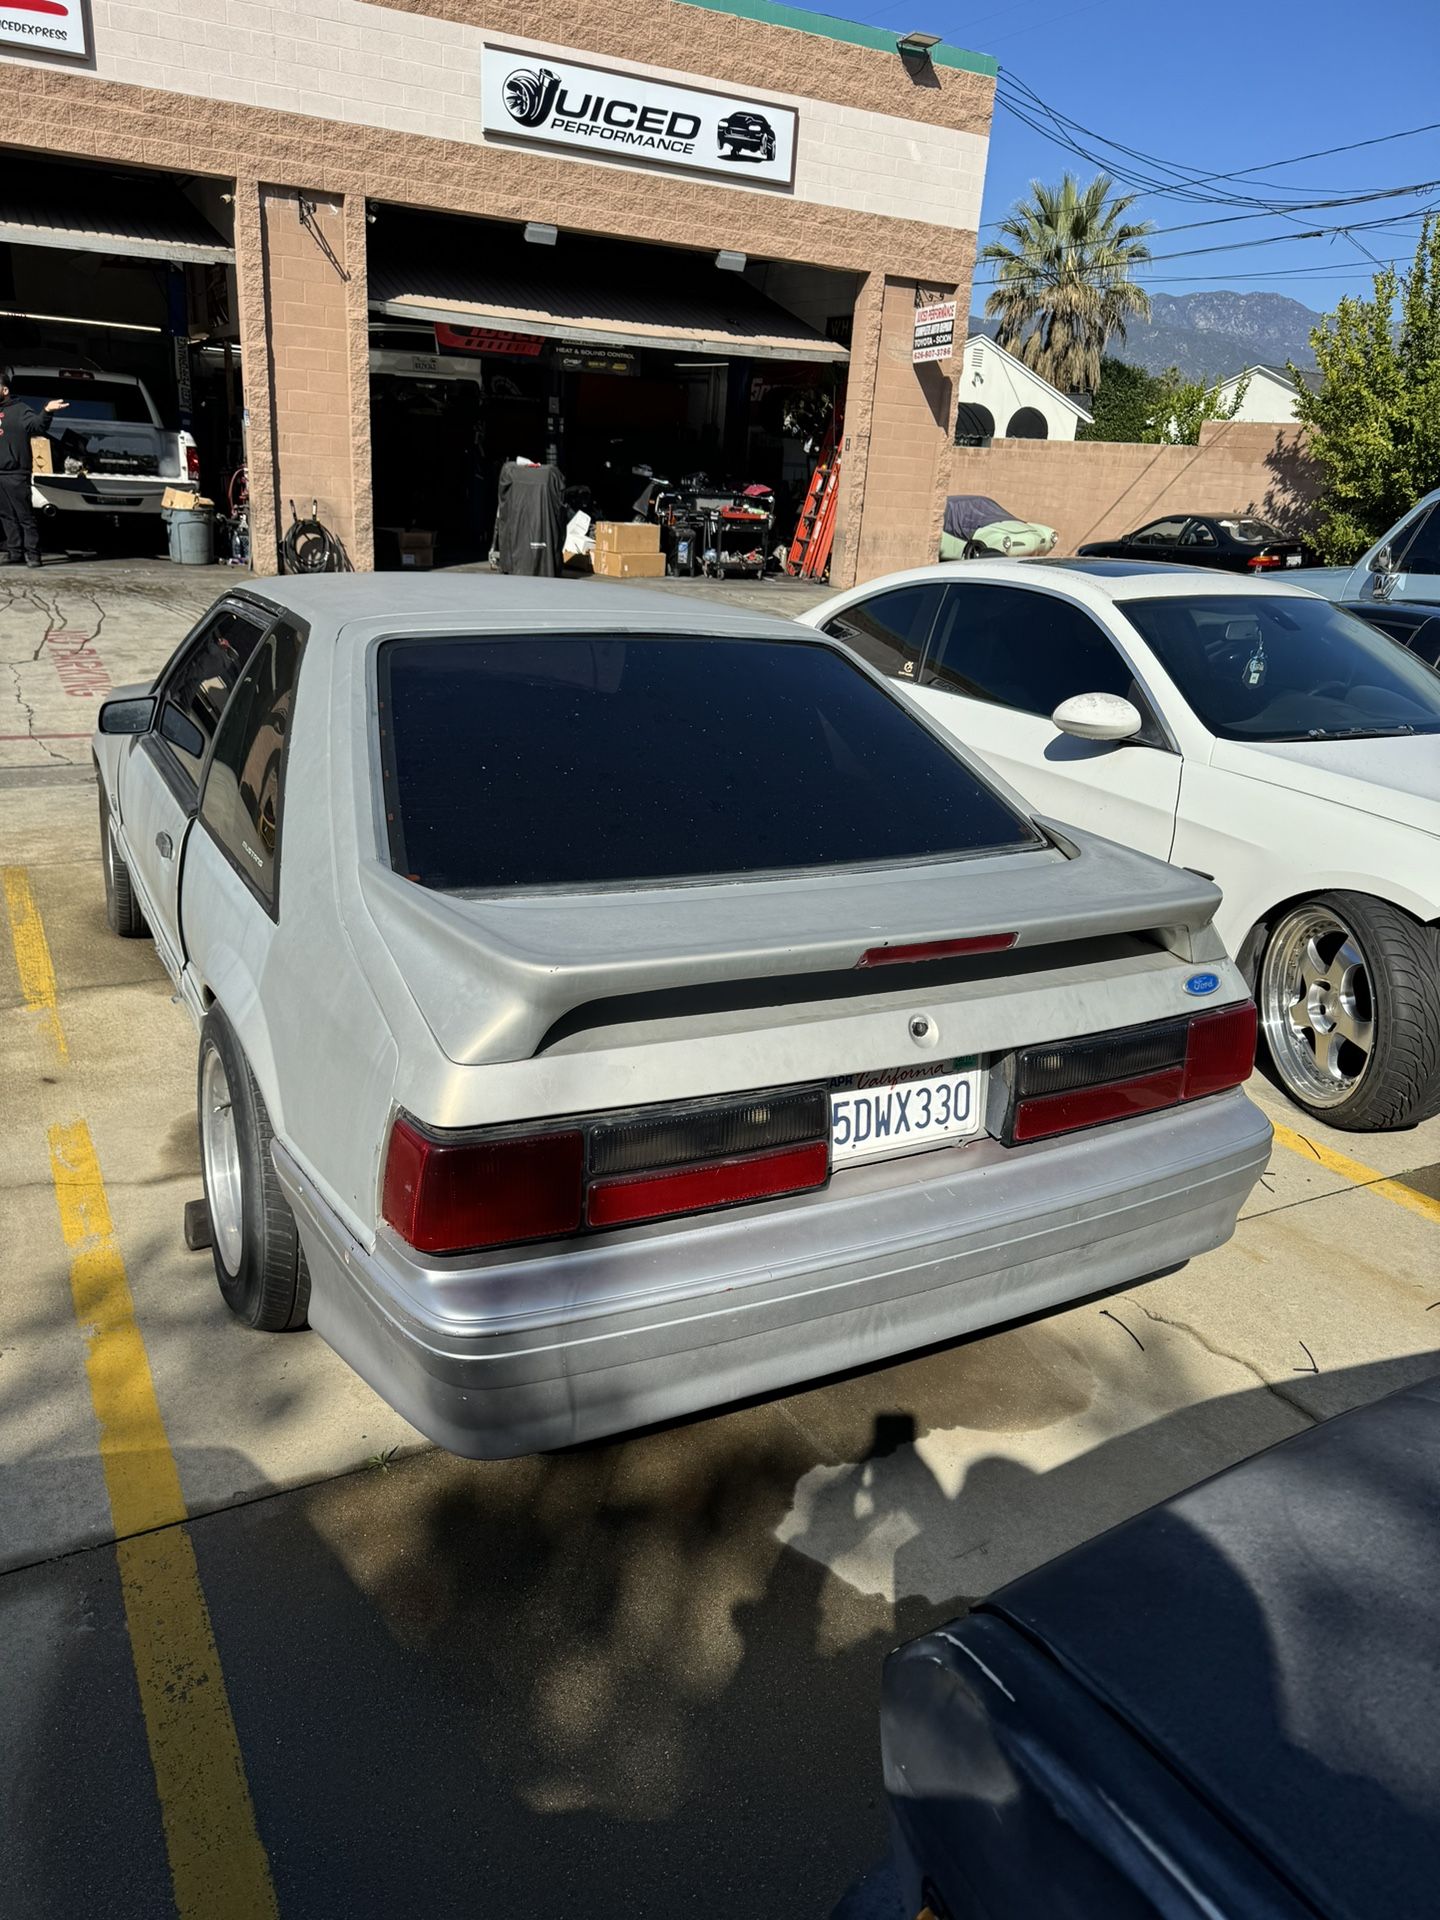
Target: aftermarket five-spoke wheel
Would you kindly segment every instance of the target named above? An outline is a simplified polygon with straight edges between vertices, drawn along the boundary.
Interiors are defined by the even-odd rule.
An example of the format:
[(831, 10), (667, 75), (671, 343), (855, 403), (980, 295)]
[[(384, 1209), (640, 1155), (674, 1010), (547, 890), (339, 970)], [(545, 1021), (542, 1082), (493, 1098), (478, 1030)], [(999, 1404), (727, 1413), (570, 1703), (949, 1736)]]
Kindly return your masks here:
[(1314, 1115), (1344, 1129), (1375, 1130), (1411, 1125), (1440, 1103), (1440, 992), (1435, 981), (1435, 934), (1388, 903), (1358, 894), (1320, 895), (1285, 912), (1270, 934), (1260, 971), (1258, 998), (1261, 1024), (1272, 1064), (1290, 1096)]

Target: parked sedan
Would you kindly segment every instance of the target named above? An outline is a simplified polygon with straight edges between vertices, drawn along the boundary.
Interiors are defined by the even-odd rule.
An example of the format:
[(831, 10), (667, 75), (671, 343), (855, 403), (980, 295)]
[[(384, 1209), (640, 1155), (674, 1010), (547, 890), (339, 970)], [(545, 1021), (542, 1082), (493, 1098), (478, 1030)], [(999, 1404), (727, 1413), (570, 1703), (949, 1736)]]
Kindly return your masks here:
[(1417, 658), (1299, 586), (1138, 563), (1041, 561), (916, 569), (869, 582), (806, 612), (803, 620), (854, 645), (927, 713), (1019, 787), (1041, 811), (1217, 878), (1225, 897), (1216, 925), (1257, 992), (1268, 1055), (1291, 1097), (1311, 1114), (1348, 1129), (1398, 1129), (1440, 1110), (1440, 678)]
[(1401, 644), (1432, 667), (1440, 668), (1440, 604), (1373, 599), (1343, 603), (1343, 611), (1359, 618)]
[(1241, 513), (1230, 514), (1174, 515), (1157, 520), (1117, 539), (1087, 543), (1077, 550), (1080, 556), (1169, 562), (1233, 572), (1256, 574), (1301, 567), (1303, 558), (1300, 543), (1257, 518)]
[(257, 1329), (311, 1324), (408, 1419), (446, 1447), (480, 1458), (553, 1447), (772, 1390), (1122, 1284), (1222, 1242), (1265, 1162), (1270, 1128), (1240, 1090), (1254, 1050), (1254, 1004), (1213, 929), (1213, 883), (1040, 819), (844, 646), (778, 619), (572, 581), (340, 576), (266, 583), (224, 597), (154, 682), (105, 704), (95, 742), (108, 913), (118, 933), (150, 932), (198, 1027), (198, 1119), (216, 1278), (233, 1311)]

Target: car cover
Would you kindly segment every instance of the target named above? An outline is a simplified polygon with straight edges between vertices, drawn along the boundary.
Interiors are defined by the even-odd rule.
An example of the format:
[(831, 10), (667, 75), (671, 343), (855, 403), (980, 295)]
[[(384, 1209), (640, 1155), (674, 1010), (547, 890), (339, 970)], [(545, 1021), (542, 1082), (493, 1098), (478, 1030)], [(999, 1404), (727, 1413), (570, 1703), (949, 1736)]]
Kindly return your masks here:
[(500, 471), (494, 544), (499, 572), (508, 574), (553, 577), (562, 573), (565, 524), (564, 479), (558, 467), (507, 461)]
[(944, 513), (943, 531), (959, 539), (970, 540), (983, 527), (1000, 522), (1013, 520), (1013, 516), (987, 496), (947, 496)]

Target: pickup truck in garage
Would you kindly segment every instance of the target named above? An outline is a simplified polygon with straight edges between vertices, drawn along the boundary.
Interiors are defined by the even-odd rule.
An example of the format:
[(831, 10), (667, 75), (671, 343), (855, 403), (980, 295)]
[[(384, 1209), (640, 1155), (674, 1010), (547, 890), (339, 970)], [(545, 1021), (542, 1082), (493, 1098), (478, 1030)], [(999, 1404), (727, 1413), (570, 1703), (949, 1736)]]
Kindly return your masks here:
[(14, 393), (38, 409), (57, 397), (67, 404), (53, 426), (32, 474), (32, 497), (37, 511), (116, 515), (159, 515), (163, 495), (169, 486), (198, 487), (199, 463), (195, 442), (188, 432), (166, 429), (148, 389), (138, 377), (86, 367), (31, 364), (14, 368)]

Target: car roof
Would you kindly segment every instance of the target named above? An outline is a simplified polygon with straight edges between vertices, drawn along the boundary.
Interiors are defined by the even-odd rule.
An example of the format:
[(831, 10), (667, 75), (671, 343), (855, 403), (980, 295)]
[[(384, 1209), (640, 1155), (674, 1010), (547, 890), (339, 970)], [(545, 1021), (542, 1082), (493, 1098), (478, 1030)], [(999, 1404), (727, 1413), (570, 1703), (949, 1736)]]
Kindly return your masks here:
[(631, 625), (652, 631), (802, 638), (793, 622), (781, 615), (758, 614), (687, 594), (631, 588), (604, 581), (571, 577), (546, 579), (479, 573), (353, 573), (278, 577), (246, 582), (236, 593), (282, 612), (290, 612), (308, 624), (338, 629), (357, 623), (393, 622), (411, 631), (430, 620), (452, 628), (469, 617), (488, 627), (509, 619), (551, 625), (558, 619)]
[(842, 601), (851, 603), (873, 592), (935, 580), (1060, 587), (1088, 605), (1118, 604), (1203, 590), (1206, 596), (1252, 597), (1285, 594), (1308, 598), (1316, 597), (1299, 576), (1275, 579), (1160, 562), (1085, 558), (1065, 559), (1041, 558), (939, 562), (883, 576), (836, 596), (803, 615), (807, 625)]

